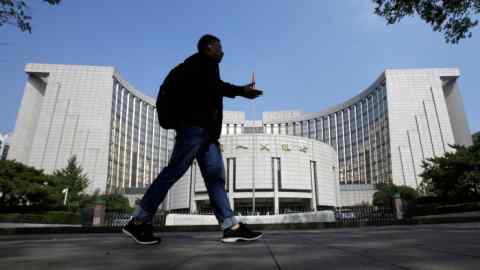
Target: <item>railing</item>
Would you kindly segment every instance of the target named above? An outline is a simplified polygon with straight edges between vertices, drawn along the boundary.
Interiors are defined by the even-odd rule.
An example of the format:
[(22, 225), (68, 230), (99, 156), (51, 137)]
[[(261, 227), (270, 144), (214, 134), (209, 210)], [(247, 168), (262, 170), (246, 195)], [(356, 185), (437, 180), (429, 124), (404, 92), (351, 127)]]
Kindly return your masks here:
[[(98, 226), (111, 227), (122, 227), (126, 225), (130, 219), (131, 217), (131, 212), (106, 212), (103, 221), (103, 223), (97, 225), (100, 225)], [(163, 227), (165, 223), (165, 219), (166, 215), (164, 214), (158, 214), (154, 216), (153, 225), (156, 226)]]
[[(252, 209), (245, 210), (247, 209), (243, 209), (239, 210), (234, 210), (234, 214), (237, 216), (256, 216), (260, 215), (264, 216), (275, 215), (274, 211), (273, 209), (267, 210), (262, 209), (258, 209), (255, 211), (250, 210)], [(214, 215), (213, 211), (211, 210), (200, 210), (191, 213), (188, 209), (181, 209), (179, 210), (175, 210), (169, 211), (169, 213), (176, 214), (180, 214), (205, 215)], [(299, 208), (297, 209), (289, 209), (281, 210), (279, 214), (301, 213), (311, 212), (304, 209)]]
[(395, 214), (392, 208), (380, 207), (372, 207), (366, 206), (364, 207), (339, 207), (335, 209), (335, 215), (338, 225), (352, 226), (373, 225), (384, 225), (397, 224), (400, 222), (395, 218)]
[[(337, 226), (356, 226), (379, 225), (385, 225), (398, 224), (400, 223), (395, 217), (394, 209), (382, 207), (340, 207), (331, 210), (334, 210)], [(122, 227), (131, 219), (131, 212), (106, 212), (104, 218), (103, 223), (99, 226), (112, 227)], [(240, 216), (245, 216), (260, 215), (264, 216), (273, 215), (273, 213), (260, 211), (255, 212), (249, 211), (243, 211), (237, 212), (236, 210), (235, 215)], [(162, 227), (164, 226), (167, 213), (160, 213), (155, 216), (154, 221), (154, 226), (158, 226)], [(189, 213), (188, 211), (176, 210), (168, 213), (200, 215), (213, 215), (213, 212), (209, 211), (199, 211), (195, 213)], [(309, 212), (295, 211), (290, 210), (280, 214), (299, 213), (307, 213)]]

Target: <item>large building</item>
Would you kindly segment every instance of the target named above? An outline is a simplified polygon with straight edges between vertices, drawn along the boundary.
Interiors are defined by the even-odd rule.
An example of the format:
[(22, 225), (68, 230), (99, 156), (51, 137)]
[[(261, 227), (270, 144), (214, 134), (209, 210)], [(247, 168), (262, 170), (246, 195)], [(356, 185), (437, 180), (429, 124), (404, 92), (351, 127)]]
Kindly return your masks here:
[[(226, 173), (226, 189), (232, 206), (237, 213), (247, 214), (253, 211), (262, 214), (277, 214), (281, 213), (314, 211), (331, 207), (338, 205), (338, 186), (336, 181), (337, 169), (337, 156), (335, 150), (327, 144), (312, 139), (286, 135), (276, 135), (264, 133), (261, 121), (242, 121), (237, 133), (222, 136), (220, 140)], [(195, 162), (185, 175), (170, 191), (165, 205), (165, 209), (173, 209), (184, 212), (197, 212), (204, 213), (209, 211), (209, 200), (206, 188), (198, 166)], [(241, 112), (226, 112), (226, 117), (232, 116), (236, 119), (243, 119), (245, 115)]]
[(74, 155), (90, 178), (89, 191), (110, 191), (133, 187), (145, 187), (166, 163), (173, 141), (172, 132), (159, 128), (153, 99), (146, 96), (125, 81), (113, 67), (37, 64), (27, 64), (25, 70), (28, 76), (16, 123), (11, 149), (8, 158), (42, 169), (49, 173), (65, 167), (69, 158)]
[[(471, 145), (472, 141), (459, 88), (458, 80), (460, 73), (458, 69), (402, 69), (400, 70), (385, 70), (372, 85), (358, 95), (343, 103), (316, 113), (303, 113), (299, 111), (277, 112), (264, 112), (263, 117), (263, 124), (266, 134), (284, 134), (312, 138), (331, 145), (338, 152), (340, 195), (342, 205), (350, 205), (370, 201), (375, 190), (374, 183), (390, 182), (400, 185), (406, 185), (417, 188), (421, 181), (420, 175), (422, 160), (441, 155), (450, 150), (452, 144)], [(226, 123), (226, 135), (233, 127), (242, 123)]]
[[(227, 187), (232, 204), (238, 212), (254, 209), (263, 213), (316, 210), (322, 207), (357, 204), (371, 201), (375, 183), (388, 182), (415, 187), (420, 183), (421, 161), (430, 157), (443, 155), (454, 144), (472, 144), (458, 84), (459, 71), (455, 69), (406, 69), (402, 70), (386, 70), (368, 88), (346, 102), (316, 113), (306, 113), (299, 111), (264, 112), (261, 120), (246, 120), (243, 112), (225, 112), (221, 141), (227, 175)], [(51, 172), (65, 166), (68, 158), (75, 154), (91, 180), (90, 191), (97, 189), (108, 192), (117, 191), (125, 192), (134, 202), (166, 164), (173, 145), (174, 132), (159, 127), (153, 99), (146, 96), (132, 86), (112, 67), (36, 64), (27, 64), (26, 69), (28, 77), (8, 158)], [(208, 203), (201, 175), (195, 163), (170, 192), (162, 207), (169, 210), (196, 212), (206, 211)]]

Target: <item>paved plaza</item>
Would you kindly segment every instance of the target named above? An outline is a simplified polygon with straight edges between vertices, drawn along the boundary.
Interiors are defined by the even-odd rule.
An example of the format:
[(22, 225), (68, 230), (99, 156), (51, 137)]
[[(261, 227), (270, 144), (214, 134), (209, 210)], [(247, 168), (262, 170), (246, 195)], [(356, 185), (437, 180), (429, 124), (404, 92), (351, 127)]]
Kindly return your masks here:
[(224, 244), (219, 241), (220, 232), (203, 232), (161, 233), (163, 240), (162, 244), (154, 246), (140, 246), (121, 234), (74, 234), (8, 235), (0, 236), (0, 261), (1, 269), (183, 269), (292, 269), (296, 270), (305, 269), (430, 269), (434, 270), (449, 269), (480, 269), (480, 223), (464, 223), (458, 224), (393, 226), (332, 229), (284, 231), (265, 231), (265, 236), (259, 241), (251, 243)]

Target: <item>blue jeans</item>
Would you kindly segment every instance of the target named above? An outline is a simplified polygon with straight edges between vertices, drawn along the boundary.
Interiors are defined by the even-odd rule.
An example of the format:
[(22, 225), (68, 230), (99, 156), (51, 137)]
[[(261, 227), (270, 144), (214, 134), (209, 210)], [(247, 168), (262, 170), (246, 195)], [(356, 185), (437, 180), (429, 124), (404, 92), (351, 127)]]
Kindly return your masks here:
[(222, 228), (226, 229), (238, 223), (230, 207), (228, 198), (225, 189), (225, 171), (222, 157), (218, 142), (212, 142), (209, 138), (205, 129), (197, 127), (189, 127), (176, 130), (175, 144), (173, 150), (168, 166), (164, 168), (149, 187), (140, 202), (140, 206), (134, 214), (133, 217), (150, 223), (156, 211), (165, 198), (169, 190), (178, 179), (182, 177), (191, 165), (195, 157), (196, 158), (207, 189), (211, 204), (215, 215)]

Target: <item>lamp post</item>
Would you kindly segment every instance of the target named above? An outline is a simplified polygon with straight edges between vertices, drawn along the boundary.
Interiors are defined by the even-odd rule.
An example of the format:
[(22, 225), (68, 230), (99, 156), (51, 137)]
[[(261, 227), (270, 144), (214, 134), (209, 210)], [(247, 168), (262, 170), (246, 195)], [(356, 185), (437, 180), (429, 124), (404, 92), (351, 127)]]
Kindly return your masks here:
[(62, 190), (62, 194), (65, 194), (64, 197), (63, 205), (66, 205), (68, 196), (68, 191), (69, 191), (68, 187)]

